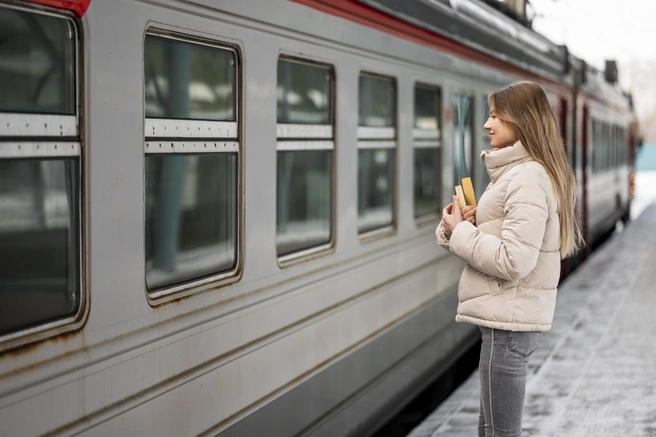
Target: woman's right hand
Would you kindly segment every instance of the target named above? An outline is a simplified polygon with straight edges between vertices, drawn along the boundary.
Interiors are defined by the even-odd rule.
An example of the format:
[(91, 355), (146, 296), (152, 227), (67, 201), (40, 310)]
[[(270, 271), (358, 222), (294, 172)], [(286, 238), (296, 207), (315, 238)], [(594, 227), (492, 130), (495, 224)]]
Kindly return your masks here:
[(477, 211), (476, 206), (466, 206), (461, 210), (464, 222), (465, 221), (467, 221), (474, 225), (476, 225), (476, 213)]

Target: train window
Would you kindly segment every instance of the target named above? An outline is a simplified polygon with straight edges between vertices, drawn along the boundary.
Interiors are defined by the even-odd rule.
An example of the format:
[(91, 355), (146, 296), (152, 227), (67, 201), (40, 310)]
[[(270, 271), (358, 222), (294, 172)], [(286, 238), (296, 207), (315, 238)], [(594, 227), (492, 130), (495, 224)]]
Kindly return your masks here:
[(333, 119), (333, 69), (329, 66), (313, 64), (298, 59), (282, 58), (277, 61), (277, 130), (276, 241), (277, 253), (282, 261), (305, 254), (310, 250), (315, 251), (327, 248), (332, 239), (332, 183), (334, 150)]
[(12, 339), (22, 335), (19, 331), (40, 326), (42, 330), (71, 323), (82, 307), (80, 255), (81, 251), (80, 196), (80, 176), (81, 148), (76, 111), (76, 76), (77, 32), (74, 23), (67, 18), (0, 6), (0, 149), (0, 279), (0, 335)]
[(414, 157), (414, 214), (415, 218), (432, 215), (436, 215), (441, 208), (441, 156), (442, 152), (441, 121), (441, 92), (439, 88), (421, 85), (417, 85), (414, 89), (414, 124), (413, 135)]
[(394, 220), (395, 160), (396, 138), (396, 88), (394, 79), (365, 73), (359, 75), (359, 116), (358, 139), (358, 233), (363, 234), (393, 226)]
[(234, 51), (219, 49), (215, 47), (151, 35), (145, 37), (145, 117), (160, 118), (227, 121), (235, 121), (236, 68)]
[(461, 185), (461, 179), (467, 177), (472, 177), (472, 183), (478, 186), (475, 176), (472, 171), (472, 161), (474, 150), (474, 132), (473, 117), (474, 113), (473, 100), (471, 96), (464, 94), (457, 94), (454, 98), (453, 102), (452, 119), (453, 123), (454, 167), (454, 185)]
[(603, 139), (602, 128), (602, 124), (596, 120), (592, 120), (592, 126), (591, 163), (590, 167), (593, 173), (600, 171), (601, 155), (602, 145)]
[(237, 116), (237, 56), (234, 49), (147, 33), (144, 44), (145, 116), (145, 272), (147, 289), (154, 298), (177, 291), (179, 286), (191, 281), (204, 279), (208, 281), (231, 275), (237, 265), (238, 229), (238, 170), (239, 150)]
[(611, 129), (612, 136), (611, 139), (611, 144), (610, 163), (610, 167), (613, 168), (617, 167), (617, 126), (612, 124)]
[(70, 21), (54, 16), (45, 15), (2, 7), (0, 11), (0, 57), (3, 61), (0, 71), (0, 111), (16, 113), (36, 113), (73, 115), (75, 111), (75, 32)]

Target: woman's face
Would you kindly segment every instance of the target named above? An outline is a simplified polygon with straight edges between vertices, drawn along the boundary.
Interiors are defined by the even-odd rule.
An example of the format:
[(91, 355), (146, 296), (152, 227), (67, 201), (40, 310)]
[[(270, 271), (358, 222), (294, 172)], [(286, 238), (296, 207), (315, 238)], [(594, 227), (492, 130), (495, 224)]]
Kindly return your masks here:
[(488, 132), (491, 146), (494, 148), (502, 148), (510, 146), (514, 144), (518, 141), (518, 137), (512, 128), (507, 124), (496, 116), (494, 108), (492, 108), (490, 112), (490, 116), (484, 126), (484, 127)]

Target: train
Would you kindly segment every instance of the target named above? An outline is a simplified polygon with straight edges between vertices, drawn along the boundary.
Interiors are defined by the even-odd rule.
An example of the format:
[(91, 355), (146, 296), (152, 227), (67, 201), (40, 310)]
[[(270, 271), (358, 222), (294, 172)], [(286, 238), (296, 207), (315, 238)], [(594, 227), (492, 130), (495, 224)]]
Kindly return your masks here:
[[(629, 213), (638, 129), (630, 97), (619, 89), (613, 62), (600, 72), (534, 31), (494, 1), (405, 0), (1, 0), (0, 15), (0, 436), (126, 435), (209, 436), (369, 436), (479, 341), (475, 326), (454, 323), (461, 261), (436, 246), (434, 232), (462, 167), (470, 174), (478, 197), (490, 182), (478, 156), (489, 144), (483, 125), (488, 116), (487, 95), (514, 80), (534, 80), (545, 89), (557, 118), (578, 183), (578, 213), (588, 247), (593, 247)], [(582, 255), (562, 262), (565, 273), (586, 257)]]

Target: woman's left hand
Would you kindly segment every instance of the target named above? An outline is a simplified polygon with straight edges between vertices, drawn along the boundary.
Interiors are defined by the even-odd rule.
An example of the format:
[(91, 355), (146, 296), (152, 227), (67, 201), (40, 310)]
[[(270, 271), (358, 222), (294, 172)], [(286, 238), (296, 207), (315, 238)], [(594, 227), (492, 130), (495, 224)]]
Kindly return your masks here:
[(459, 223), (463, 221), (463, 217), (460, 208), (458, 198), (457, 196), (453, 196), (453, 202), (445, 207), (443, 211), (442, 223), (442, 227), (444, 231), (446, 238), (450, 239), (453, 230)]

